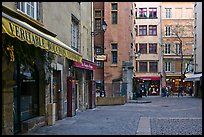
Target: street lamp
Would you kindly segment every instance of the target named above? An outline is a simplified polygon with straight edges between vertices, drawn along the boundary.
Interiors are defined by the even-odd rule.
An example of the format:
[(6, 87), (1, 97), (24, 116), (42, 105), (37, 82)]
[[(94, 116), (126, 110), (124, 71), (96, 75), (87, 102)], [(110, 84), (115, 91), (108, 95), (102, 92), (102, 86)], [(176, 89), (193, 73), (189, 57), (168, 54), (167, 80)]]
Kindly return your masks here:
[(136, 55), (135, 58), (140, 58), (141, 55), (141, 51), (140, 50), (136, 52), (137, 57)]
[(92, 36), (96, 36), (97, 35), (105, 32), (107, 28), (107, 23), (103, 20), (101, 25), (102, 29), (102, 31), (100, 30), (101, 31), (97, 31), (91, 32)]

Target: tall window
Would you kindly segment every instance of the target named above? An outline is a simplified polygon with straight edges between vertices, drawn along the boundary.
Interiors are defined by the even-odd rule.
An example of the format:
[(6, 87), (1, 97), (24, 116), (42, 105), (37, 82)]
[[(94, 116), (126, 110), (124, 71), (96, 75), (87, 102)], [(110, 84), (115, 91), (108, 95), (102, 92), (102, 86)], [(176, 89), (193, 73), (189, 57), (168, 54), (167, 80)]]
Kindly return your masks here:
[(155, 25), (149, 25), (149, 35), (155, 35), (153, 36), (157, 35), (157, 26)]
[(139, 8), (139, 17), (143, 18), (147, 18), (147, 8)]
[(170, 72), (171, 70), (171, 62), (165, 62), (165, 70), (166, 72)]
[(170, 12), (172, 12), (171, 9), (172, 8), (165, 8), (166, 14), (166, 18), (171, 18), (172, 17), (172, 13)]
[(149, 46), (149, 53), (154, 54), (158, 53), (157, 52), (157, 44), (155, 43), (150, 43)]
[(17, 9), (29, 16), (35, 19), (37, 19), (37, 14), (39, 9), (38, 6), (39, 3), (37, 2), (17, 2)]
[(165, 47), (164, 52), (166, 54), (170, 54), (171, 52), (170, 53), (171, 47), (171, 45), (169, 44), (165, 44), (164, 49)]
[(139, 66), (140, 72), (147, 72), (147, 62), (139, 62)]
[(158, 70), (158, 65), (157, 64), (159, 63), (155, 62), (149, 62), (149, 71), (152, 72), (157, 72), (158, 71), (157, 68)]
[(157, 8), (149, 8), (149, 18), (157, 18)]
[(71, 33), (72, 37), (72, 43), (71, 41), (72, 45), (71, 47), (75, 50), (78, 51), (79, 50), (78, 47), (79, 37), (78, 39), (79, 35), (79, 22), (73, 15), (72, 20), (71, 29), (72, 35)]
[(165, 36), (171, 36), (172, 32), (172, 27), (170, 26), (165, 26)]
[(111, 50), (112, 56), (112, 64), (117, 64), (118, 62), (118, 48), (116, 43), (112, 43), (111, 46), (112, 44), (112, 52)]
[(102, 13), (104, 12), (101, 10), (95, 10), (95, 30), (101, 30), (102, 28), (101, 29), (102, 22), (104, 18)]
[(139, 28), (139, 35), (142, 36), (147, 35), (147, 26), (145, 25), (140, 25)]
[(145, 43), (141, 43), (143, 44), (139, 44), (141, 54), (146, 54), (147, 52), (147, 44)]
[(179, 43), (174, 44), (176, 45), (176, 54), (181, 54), (181, 50), (180, 45)]
[(112, 3), (112, 24), (117, 24), (117, 20), (118, 8), (118, 4), (116, 3)]

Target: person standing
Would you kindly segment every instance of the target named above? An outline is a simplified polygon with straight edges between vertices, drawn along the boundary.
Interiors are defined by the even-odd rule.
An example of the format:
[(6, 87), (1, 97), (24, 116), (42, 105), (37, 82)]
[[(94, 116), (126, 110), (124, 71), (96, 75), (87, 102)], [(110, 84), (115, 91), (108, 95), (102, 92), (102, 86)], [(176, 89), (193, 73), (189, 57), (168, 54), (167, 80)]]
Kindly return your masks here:
[(179, 86), (178, 93), (178, 97), (181, 96), (183, 97), (182, 91), (183, 93), (183, 87), (181, 86)]

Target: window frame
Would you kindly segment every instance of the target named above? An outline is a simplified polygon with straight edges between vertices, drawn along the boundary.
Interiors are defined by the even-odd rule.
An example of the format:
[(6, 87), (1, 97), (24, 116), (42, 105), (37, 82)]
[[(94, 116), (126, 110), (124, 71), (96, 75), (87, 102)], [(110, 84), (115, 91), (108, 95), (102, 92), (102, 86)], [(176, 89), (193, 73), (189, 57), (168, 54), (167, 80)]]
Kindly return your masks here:
[(176, 50), (176, 54), (179, 55), (181, 54), (181, 51), (180, 44), (178, 43), (175, 44)]
[[(118, 24), (118, 3), (111, 3), (111, 18), (112, 22), (111, 20), (112, 24)], [(113, 9), (113, 5), (116, 5), (116, 9)]]
[(139, 18), (147, 18), (147, 8), (139, 8)]
[[(112, 48), (111, 53), (111, 60), (112, 64), (118, 64), (118, 44), (116, 43), (111, 43), (111, 50)], [(115, 46), (115, 47), (114, 48), (114, 46)]]
[(149, 72), (158, 72), (158, 62), (149, 62)]
[(172, 35), (172, 26), (165, 26), (165, 36), (167, 37), (171, 37)]
[(171, 62), (165, 62), (165, 72), (171, 72), (171, 66), (172, 66)]
[(169, 43), (165, 43), (164, 48), (164, 54), (171, 54), (171, 44)]
[(147, 54), (147, 43), (139, 43), (139, 49), (142, 55), (143, 54)]
[[(151, 19), (153, 19), (157, 18), (157, 8), (149, 8), (149, 17)], [(150, 13), (152, 13), (152, 17), (150, 17), (151, 14)], [(154, 16), (154, 13), (156, 13), (156, 16)]]
[(168, 18), (172, 18), (172, 8), (165, 8), (165, 9), (166, 16), (164, 17)]
[[(149, 25), (149, 35), (152, 36), (157, 36), (157, 25)], [(150, 34), (150, 32), (151, 32), (151, 33)]]
[(75, 16), (73, 15), (72, 15), (71, 30), (71, 48), (78, 52), (79, 52), (79, 40), (80, 42), (79, 37), (79, 22)]
[[(139, 25), (139, 36), (147, 36), (147, 25)], [(142, 33), (141, 34), (141, 32), (142, 32)], [(145, 35), (145, 33), (146, 33), (146, 34)]]
[(157, 43), (149, 43), (149, 54), (157, 54)]
[[(17, 11), (18, 11), (25, 14), (30, 17), (36, 20), (37, 20), (37, 18), (39, 7), (38, 9), (39, 2), (33, 2), (34, 5), (31, 4), (31, 2), (17, 2)], [(30, 7), (31, 8), (33, 7), (33, 12), (34, 12), (32, 17), (31, 12), (31, 10), (30, 11), (30, 15), (28, 12), (28, 4)]]
[(147, 63), (148, 62), (139, 62), (139, 72), (148, 72)]

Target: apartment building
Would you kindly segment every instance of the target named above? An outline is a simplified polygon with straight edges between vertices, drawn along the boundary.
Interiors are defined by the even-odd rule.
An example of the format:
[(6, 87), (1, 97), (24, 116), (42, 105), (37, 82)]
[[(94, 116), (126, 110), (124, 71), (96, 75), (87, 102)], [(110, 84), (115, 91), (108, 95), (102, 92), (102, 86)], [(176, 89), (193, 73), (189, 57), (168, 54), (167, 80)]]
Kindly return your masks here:
[(193, 59), (193, 46), (194, 40), (193, 35), (194, 13), (193, 14), (194, 8), (194, 3), (192, 2), (162, 2), (162, 37), (163, 59), (163, 65), (164, 73), (161, 75), (167, 79), (163, 82), (166, 82), (166, 86), (170, 86), (173, 88), (174, 92), (177, 92), (179, 86), (185, 86), (183, 87), (191, 86), (192, 88), (192, 82), (186, 82), (184, 80), (186, 72), (187, 73), (192, 73), (192, 64), (191, 66)]
[[(128, 80), (122, 79), (124, 78), (126, 74), (122, 72), (126, 71), (126, 66), (122, 66), (126, 63), (122, 62), (125, 61), (129, 62), (132, 60), (130, 59), (132, 40), (133, 40), (133, 36), (131, 36), (132, 28), (132, 16), (131, 11), (132, 3), (130, 2), (104, 2), (104, 20), (106, 21), (107, 25), (107, 29), (104, 34), (104, 54), (107, 55), (107, 60), (104, 64), (104, 89), (107, 97), (108, 96), (117, 96), (122, 94), (127, 95), (127, 98), (131, 97), (132, 91), (132, 78), (131, 74), (132, 68), (133, 70), (132, 64), (130, 63), (127, 69), (130, 73), (127, 74), (129, 79)], [(126, 80), (126, 84), (121, 84)]]
[(103, 31), (102, 24), (104, 20), (104, 2), (93, 2), (93, 6), (94, 20), (94, 34), (93, 32), (94, 40), (94, 52), (95, 58), (94, 56), (94, 61), (97, 67), (94, 73), (94, 77), (96, 84), (96, 96), (100, 96), (100, 94), (103, 90), (104, 92), (104, 62), (108, 61), (107, 60), (107, 55), (104, 54), (104, 34), (105, 32)]
[(75, 2), (71, 3), (53, 2), (2, 2), (2, 49), (3, 53), (2, 72), (2, 134), (11, 135), (21, 132), (25, 132), (39, 126), (55, 124), (55, 121), (68, 117), (76, 115), (76, 110), (85, 110), (94, 106), (94, 98), (93, 73), (96, 67), (93, 62), (93, 51), (91, 35), (92, 29), (91, 23), (92, 15), (92, 3)]
[(194, 95), (197, 96), (202, 97), (202, 2), (195, 2), (194, 5), (194, 38), (194, 51), (193, 56), (194, 54), (193, 62), (194, 74), (191, 75), (186, 77), (185, 80), (186, 81), (192, 81), (193, 83), (193, 87)]
[(162, 70), (161, 69), (161, 48), (160, 44), (161, 40), (160, 34), (161, 22), (160, 13), (161, 7), (160, 9), (161, 3), (159, 2), (133, 2), (135, 19), (134, 18), (135, 28), (135, 42), (134, 40), (135, 48), (135, 60), (134, 58), (135, 63), (134, 78), (142, 80), (143, 82), (140, 86), (143, 90), (146, 89), (148, 95), (150, 95), (154, 94), (159, 95), (160, 93), (160, 88), (161, 82), (160, 75)]

